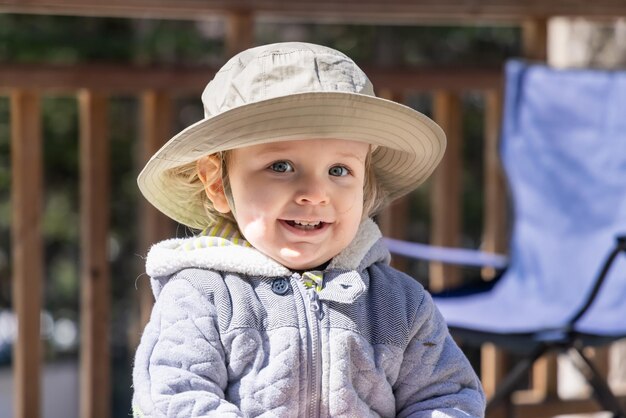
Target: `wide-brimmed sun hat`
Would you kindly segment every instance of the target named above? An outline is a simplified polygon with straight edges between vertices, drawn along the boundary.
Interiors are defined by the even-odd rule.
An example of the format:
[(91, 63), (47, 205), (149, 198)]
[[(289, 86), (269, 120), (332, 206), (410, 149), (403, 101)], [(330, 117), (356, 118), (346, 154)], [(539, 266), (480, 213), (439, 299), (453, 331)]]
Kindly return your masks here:
[(291, 42), (261, 46), (241, 52), (228, 61), (208, 84), (202, 95), (205, 117), (176, 135), (154, 154), (138, 177), (139, 188), (147, 200), (166, 215), (183, 224), (196, 228), (206, 225), (206, 213), (200, 200), (190, 204), (188, 196), (184, 196), (168, 171), (196, 160), (203, 156), (221, 151), (270, 142), (310, 139), (332, 138), (360, 141), (375, 145), (371, 160), (377, 180), (384, 190), (389, 201), (410, 192), (428, 178), (442, 158), (446, 142), (445, 135), (441, 128), (428, 117), (409, 107), (375, 96), (372, 84), (364, 73), (349, 57), (331, 48), (307, 43)]

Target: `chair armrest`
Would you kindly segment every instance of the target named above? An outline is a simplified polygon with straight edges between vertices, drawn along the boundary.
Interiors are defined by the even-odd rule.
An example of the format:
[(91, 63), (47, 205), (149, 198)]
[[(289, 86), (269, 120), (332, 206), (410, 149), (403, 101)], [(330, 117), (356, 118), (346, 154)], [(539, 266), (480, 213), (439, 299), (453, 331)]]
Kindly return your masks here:
[(424, 244), (411, 242), (388, 238), (383, 238), (384, 242), (391, 253), (415, 259), (430, 261), (436, 261), (450, 264), (481, 267), (492, 267), (498, 269), (505, 268), (508, 264), (508, 257), (503, 255), (468, 249), (444, 247), (432, 246)]

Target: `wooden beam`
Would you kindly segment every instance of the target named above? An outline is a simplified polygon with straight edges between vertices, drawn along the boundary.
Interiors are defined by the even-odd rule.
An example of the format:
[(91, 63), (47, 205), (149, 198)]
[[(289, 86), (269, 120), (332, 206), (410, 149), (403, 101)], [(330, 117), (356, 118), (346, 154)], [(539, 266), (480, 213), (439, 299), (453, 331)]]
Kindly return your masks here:
[(105, 96), (82, 90), (79, 95), (80, 133), (81, 248), (82, 252), (81, 277), (81, 349), (80, 353), (81, 367), (81, 376), (80, 416), (94, 418), (110, 418), (110, 341), (109, 337), (110, 313), (110, 279), (108, 249), (109, 231), (109, 207), (110, 203), (109, 176), (108, 104)]
[(445, 66), (421, 67), (410, 68), (406, 67), (377, 68), (364, 67), (364, 70), (378, 91), (384, 89), (401, 92), (406, 95), (412, 91), (431, 92), (442, 90), (452, 93), (459, 93), (471, 90), (497, 89), (502, 83), (502, 67), (498, 65), (493, 67), (457, 66)]
[[(170, 138), (172, 131), (172, 104), (170, 96), (164, 92), (150, 91), (143, 94), (141, 100), (142, 107), (141, 126), (142, 130), (141, 143), (141, 153), (138, 164), (142, 167), (157, 150)], [(157, 210), (144, 199), (140, 197), (141, 241), (140, 254), (145, 255), (153, 244), (166, 238), (173, 236), (174, 232), (173, 221)], [(142, 275), (138, 282), (140, 315), (139, 330), (143, 329), (148, 322), (154, 300), (148, 276)]]
[(571, 16), (610, 18), (626, 15), (626, 3), (613, 0), (597, 0), (590, 2), (575, 0), (565, 0), (549, 2), (508, 0), (486, 0), (478, 1), (456, 0), (417, 0), (413, 1), (399, 0), (379, 1), (375, 0), (180, 0), (175, 2), (164, 0), (113, 0), (105, 2), (93, 0), (0, 0), (0, 13), (23, 13), (146, 18), (177, 19), (204, 19), (236, 12), (242, 10), (251, 10), (263, 17), (304, 20), (309, 22), (328, 21), (359, 23), (399, 23), (414, 24), (418, 22), (464, 22), (474, 24), (477, 20), (500, 21), (511, 21), (534, 17)]
[(11, 200), (12, 210), (11, 233), (13, 273), (13, 308), (17, 317), (17, 337), (14, 348), (13, 368), (14, 372), (14, 417), (19, 418), (38, 418), (41, 412), (41, 362), (40, 319), (42, 304), (42, 284), (44, 280), (43, 255), (43, 245), (41, 233), (41, 225), (43, 197), (43, 167), (40, 99), (37, 93), (30, 91), (17, 90), (12, 92), (10, 101), (11, 121)]
[(68, 66), (18, 64), (3, 64), (0, 68), (0, 88), (29, 88), (54, 92), (73, 93), (80, 89), (85, 89), (99, 93), (140, 93), (146, 90), (153, 89), (175, 92), (198, 94), (215, 74), (216, 70), (212, 68), (157, 68), (110, 64), (83, 64)]
[[(88, 89), (95, 92), (114, 93), (130, 93), (141, 94), (145, 91), (154, 89), (172, 94), (193, 94), (197, 96), (204, 88), (207, 82), (215, 75), (216, 69), (207, 67), (201, 68), (162, 68), (140, 67), (106, 64), (82, 64), (74, 66), (65, 66), (18, 64), (5, 64), (0, 67), (0, 89), (29, 88), (51, 92), (72, 93), (79, 89)], [(502, 81), (502, 70), (501, 66), (485, 67), (440, 66), (408, 68), (404, 67), (389, 68), (363, 67), (378, 91), (387, 90), (403, 92), (445, 90), (455, 92), (500, 88)]]
[[(460, 243), (462, 201), (461, 196), (462, 150), (461, 111), (461, 103), (459, 95), (446, 91), (440, 91), (434, 95), (434, 120), (442, 127), (447, 137), (447, 146), (443, 160), (435, 171), (432, 179), (431, 244), (439, 246), (457, 247)], [(443, 290), (460, 284), (460, 276), (458, 267), (437, 262), (431, 262), (429, 271), (430, 289), (435, 292)]]

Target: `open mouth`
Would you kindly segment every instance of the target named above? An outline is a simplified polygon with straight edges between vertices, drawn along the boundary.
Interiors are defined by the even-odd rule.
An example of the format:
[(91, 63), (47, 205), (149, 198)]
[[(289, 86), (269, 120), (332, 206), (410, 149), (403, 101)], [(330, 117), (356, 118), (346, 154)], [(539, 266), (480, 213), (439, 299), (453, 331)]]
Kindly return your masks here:
[(322, 229), (324, 227), (325, 223), (321, 221), (314, 221), (316, 222), (297, 220), (286, 220), (285, 223), (294, 228), (305, 231), (316, 230)]

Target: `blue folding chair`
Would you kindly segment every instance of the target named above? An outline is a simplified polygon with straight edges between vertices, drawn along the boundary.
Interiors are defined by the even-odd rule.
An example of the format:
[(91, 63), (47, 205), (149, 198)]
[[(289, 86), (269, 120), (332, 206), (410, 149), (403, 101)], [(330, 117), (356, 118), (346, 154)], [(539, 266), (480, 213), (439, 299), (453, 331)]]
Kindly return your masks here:
[[(495, 285), (485, 292), (439, 295), (435, 299), (453, 334), (467, 344), (493, 343), (523, 356), (489, 401), (488, 410), (509, 398), (538, 358), (550, 351), (568, 352), (593, 389), (598, 403), (615, 417), (626, 417), (624, 410), (602, 376), (584, 352), (583, 347), (604, 345), (626, 337), (626, 185), (626, 73), (595, 70), (558, 70), (513, 60), (506, 66), (506, 88), (501, 145), (501, 155), (513, 202), (513, 226), (507, 267)], [(422, 248), (408, 243), (388, 240), (391, 253), (421, 257)], [(503, 260), (492, 258), (487, 260), (497, 266)], [(440, 256), (439, 260), (455, 259), (450, 256)]]

